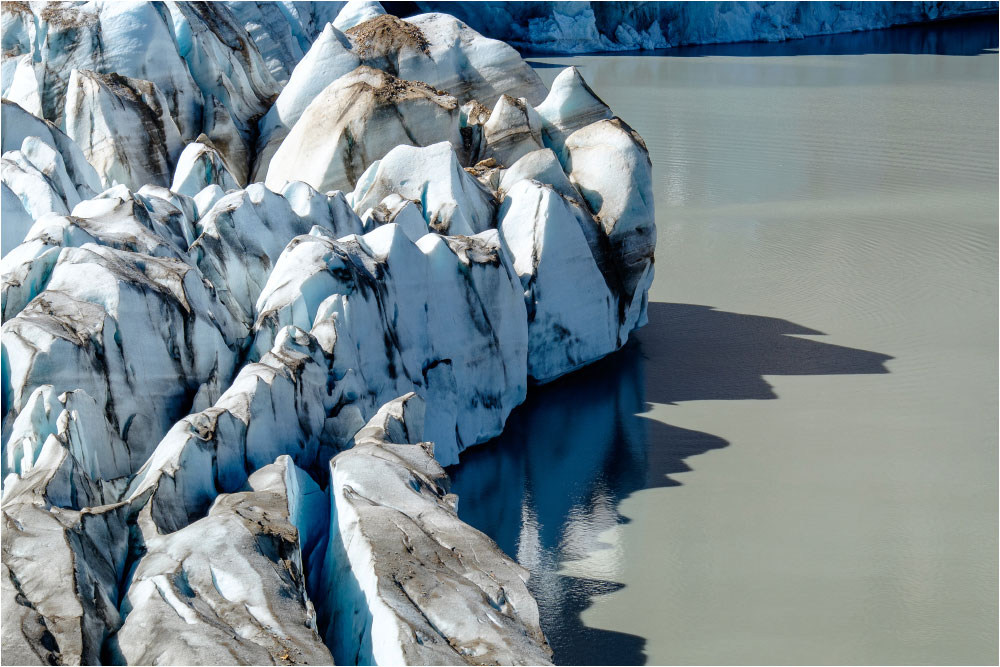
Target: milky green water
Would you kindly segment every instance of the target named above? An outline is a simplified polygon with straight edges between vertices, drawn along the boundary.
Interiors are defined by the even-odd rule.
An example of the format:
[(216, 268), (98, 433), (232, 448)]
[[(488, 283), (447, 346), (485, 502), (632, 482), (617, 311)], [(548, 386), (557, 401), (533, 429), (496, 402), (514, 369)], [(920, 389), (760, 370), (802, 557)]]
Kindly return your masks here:
[(997, 386), (998, 62), (995, 22), (969, 37), (949, 29), (827, 40), (783, 47), (751, 45), (681, 54), (533, 58), (547, 83), (560, 71), (545, 65), (576, 64), (595, 91), (645, 138), (654, 166), (658, 232), (656, 279), (650, 294), (650, 323), (624, 352), (576, 377), (534, 391), (498, 441), (468, 452), (453, 473), (462, 515), (532, 570), (532, 584), (558, 662), (643, 664), (997, 663)]

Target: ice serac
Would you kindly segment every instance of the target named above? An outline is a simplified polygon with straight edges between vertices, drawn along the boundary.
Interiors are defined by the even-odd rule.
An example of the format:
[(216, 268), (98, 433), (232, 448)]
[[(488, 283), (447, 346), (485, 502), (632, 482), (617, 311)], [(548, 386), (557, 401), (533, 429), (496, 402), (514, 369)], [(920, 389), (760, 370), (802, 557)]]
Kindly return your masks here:
[[(2, 543), (2, 634), (4, 662), (15, 664), (99, 664), (103, 642), (121, 623), (118, 611), (118, 583), (128, 552), (128, 530), (122, 506), (100, 504), (101, 492), (73, 454), (88, 445), (87, 438), (98, 434), (102, 426), (84, 422), (90, 419), (104, 420), (100, 413), (73, 411), (78, 398), (62, 396), (52, 402), (52, 392), (46, 389), (37, 396), (37, 421), (46, 422), (45, 409), (59, 410), (58, 400), (65, 406), (56, 420), (58, 433), (50, 434), (29, 469), (9, 475), (5, 481), (2, 505), (3, 524)], [(65, 506), (84, 501), (89, 507), (79, 510)]]
[(137, 521), (144, 534), (145, 555), (137, 563), (123, 604), (124, 622), (109, 644), (124, 664), (333, 664), (330, 653), (316, 632), (315, 609), (306, 591), (305, 570), (315, 532), (309, 528), (311, 519), (324, 524), (326, 497), (315, 482), (285, 455), (250, 475), (247, 490), (217, 496), (207, 516), (175, 532), (160, 535), (144, 511)]
[(327, 589), (329, 598), (319, 604), (329, 612), (321, 616), (321, 629), (339, 664), (550, 664), (551, 654), (539, 627), (537, 605), (525, 586), (527, 572), (499, 550), (492, 540), (457, 518), (456, 497), (447, 493), (448, 477), (433, 456), (431, 443), (422, 443), (421, 424), (424, 413), (419, 397), (409, 394), (386, 404), (356, 436), (354, 447), (330, 461), (330, 533), (323, 573), (324, 581), (341, 581), (340, 587)]
[(362, 214), (370, 208), (376, 207), (387, 197), (393, 194), (418, 203), (429, 228), (437, 233), (472, 235), (494, 227), (495, 203), (493, 195), (463, 168), (450, 144), (442, 142), (425, 147), (397, 146), (382, 159), (372, 163), (359, 180), (352, 196), (355, 211)]
[(25, 208), (18, 194), (4, 182), (0, 186), (0, 204), (2, 208), (4, 221), (0, 231), (0, 255), (5, 255), (22, 241), (33, 222), (32, 215)]
[(525, 398), (527, 330), (521, 285), (506, 263), (495, 230), (471, 237), (443, 237), (429, 233), (414, 243), (397, 224), (386, 224), (361, 237), (347, 237), (336, 241), (323, 235), (298, 237), (281, 255), (257, 303), (254, 348), (262, 354), (288, 325), (311, 331), (332, 361), (332, 407), (325, 428), (333, 439), (345, 443), (383, 403), (401, 394), (416, 390), (431, 407), (426, 426), (427, 437), (436, 440), (438, 459), (446, 464), (457, 462), (460, 450), (498, 435), (510, 411)]
[(535, 109), (523, 98), (517, 99), (504, 94), (497, 102), (488, 120), (483, 126), (483, 137), (487, 145), (482, 156), (487, 159), (492, 158), (504, 165), (511, 165), (526, 154), (542, 148), (542, 121)]
[[(224, 4), (243, 22), (248, 32), (258, 42), (259, 29), (255, 24), (260, 23), (256, 18), (259, 10), (254, 10), (254, 5), (273, 4), (280, 14), (282, 23), (286, 24), (291, 38), (298, 46), (302, 54), (308, 51), (310, 45), (323, 30), (326, 25), (334, 21), (347, 2), (336, 0), (317, 2), (298, 0), (280, 0), (276, 2), (246, 2), (242, 0), (226, 0)], [(279, 28), (269, 23), (264, 25), (267, 33), (273, 36), (284, 33), (284, 25)], [(259, 50), (267, 59), (273, 54), (273, 49), (258, 43)], [(298, 60), (290, 60), (287, 69), (290, 72)]]
[(418, 82), (401, 80), (383, 71), (362, 66), (332, 83), (309, 105), (270, 161), (265, 182), (271, 189), (278, 189), (291, 181), (303, 181), (322, 191), (335, 190), (352, 190), (367, 167), (399, 145), (424, 145), (446, 140), (461, 151), (463, 144), (460, 128), (459, 104), (454, 97), (438, 94), (431, 86)]
[(69, 217), (52, 214), (41, 216), (31, 225), (21, 244), (2, 259), (3, 319), (7, 321), (22, 310), (26, 304), (45, 289), (61, 249), (65, 247), (80, 247), (89, 243), (107, 246), (136, 253), (182, 260), (189, 240), (194, 238), (192, 201), (181, 195), (153, 186), (146, 186), (137, 193), (131, 193), (123, 186), (117, 186), (92, 199), (84, 201), (74, 207)]
[[(97, 185), (96, 174), (80, 153), (79, 159), (90, 171), (78, 168), (71, 171), (61, 152), (54, 145), (53, 134), (43, 138), (39, 136), (25, 136), (18, 150), (6, 150), (2, 157), (2, 180), (5, 197), (9, 198), (10, 220), (7, 219), (7, 208), (4, 209), (3, 242), (4, 256), (24, 239), (33, 221), (51, 213), (68, 214), (80, 201), (94, 196), (90, 184)], [(48, 129), (43, 126), (30, 129), (44, 131)], [(23, 129), (15, 126), (12, 130), (14, 134)], [(75, 147), (66, 137), (62, 137), (68, 145)], [(68, 156), (72, 159), (78, 156), (72, 153)], [(77, 178), (81, 178), (85, 182), (77, 183)]]
[[(452, 17), (441, 14), (428, 14), (402, 20), (374, 8), (378, 3), (347, 3), (342, 12), (351, 19), (327, 25), (292, 72), (289, 82), (260, 124), (260, 150), (255, 169), (257, 180), (263, 179), (276, 150), (303, 114), (306, 108), (323, 90), (360, 65), (367, 66), (442, 95), (452, 95), (460, 105), (475, 100), (491, 106), (504, 94), (526, 97), (532, 103), (544, 98), (546, 91), (539, 78), (514, 50), (501, 42), (486, 38)], [(432, 141), (408, 139), (405, 143), (427, 144)], [(434, 141), (451, 138), (442, 132)]]
[(151, 521), (159, 531), (166, 533), (177, 530), (202, 517), (218, 492), (238, 492), (247, 481), (248, 470), (255, 470), (282, 455), (290, 455), (301, 466), (314, 468), (325, 451), (327, 459), (337, 450), (321, 441), (328, 406), (332, 404), (327, 387), (328, 365), (320, 347), (307, 332), (290, 327), (279, 332), (273, 348), (258, 362), (245, 365), (225, 393), (210, 407), (187, 416), (176, 424), (157, 445), (150, 458), (134, 477), (126, 497), (133, 507), (149, 507)]
[(628, 325), (626, 330), (645, 323), (645, 296), (653, 276), (653, 257), (656, 241), (651, 165), (645, 144), (640, 136), (621, 119), (613, 118), (593, 123), (575, 131), (567, 137), (562, 155), (562, 163), (571, 181), (582, 194), (599, 223), (611, 247), (611, 256), (619, 271), (627, 313), (625, 319)]
[(752, 41), (779, 41), (815, 35), (878, 29), (899, 25), (970, 16), (997, 15), (997, 2), (706, 2), (591, 2), (561, 1), (541, 3), (492, 1), (460, 4), (435, 0), (422, 0), (416, 3), (424, 11), (448, 11), (487, 35), (537, 51), (575, 53), (668, 48), (682, 45)]
[(44, 291), (3, 326), (4, 376), (9, 383), (4, 400), (5, 421), (13, 418), (26, 406), (32, 390), (49, 383), (58, 392), (83, 389), (104, 407), (127, 446), (133, 471), (139, 468), (171, 424), (195, 405), (212, 403), (231, 379), (236, 359), (234, 327), (223, 317), (226, 313), (197, 271), (183, 262), (89, 244), (61, 249)]
[[(168, 2), (177, 46), (205, 100), (205, 117), (215, 113), (222, 117), (218, 120), (203, 121), (202, 130), (216, 143), (239, 183), (247, 182), (257, 121), (272, 103), (280, 90), (280, 86), (274, 78), (252, 40), (240, 23), (222, 3)], [(219, 129), (220, 121), (223, 126), (231, 124), (235, 132)], [(193, 138), (189, 132), (184, 138)]]
[(339, 30), (345, 31), (363, 22), (386, 13), (379, 2), (371, 0), (349, 0), (344, 6), (333, 21), (332, 25)]
[(259, 122), (258, 155), (256, 159), (255, 172), (259, 181), (263, 179), (274, 153), (310, 104), (333, 82), (356, 69), (362, 62), (352, 50), (352, 45), (346, 36), (329, 23), (291, 72), (288, 81), (267, 113)]
[(485, 37), (451, 15), (443, 13), (427, 13), (402, 20), (390, 15), (382, 15), (361, 23), (346, 31), (354, 44), (354, 49), (364, 60), (365, 64), (392, 72), (401, 78), (420, 81), (450, 93), (463, 103), (475, 99), (491, 108), (503, 93), (524, 97), (532, 104), (539, 102), (545, 95), (545, 87), (538, 76), (513, 48), (502, 42)]
[(225, 191), (240, 189), (240, 185), (228, 168), (226, 161), (208, 137), (200, 135), (196, 141), (187, 145), (178, 158), (170, 190), (193, 197), (210, 185), (216, 184)]
[(66, 93), (67, 108), (64, 120), (68, 136), (80, 146), (87, 159), (96, 169), (106, 188), (120, 184), (137, 187), (143, 184), (169, 185), (174, 166), (183, 146), (180, 133), (169, 112), (167, 98), (154, 83), (113, 73), (105, 75), (85, 70), (73, 70)]
[(547, 381), (608, 354), (619, 347), (619, 313), (617, 298), (599, 269), (587, 237), (595, 237), (599, 232), (592, 217), (581, 207), (549, 187), (535, 181), (521, 180), (507, 193), (499, 214), (499, 230), (505, 249), (512, 255), (514, 268), (521, 280), (527, 306), (529, 337), (528, 372), (536, 380)]
[[(91, 123), (116, 128), (115, 108), (81, 109), (79, 95), (68, 95), (76, 72), (88, 72), (95, 76), (141, 81), (164, 96), (164, 110), (156, 109), (161, 120), (169, 117), (183, 142), (191, 141), (204, 132), (225, 157), (238, 182), (246, 182), (252, 161), (257, 122), (270, 106), (281, 87), (243, 25), (224, 4), (176, 2), (52, 3), (17, 3), (4, 29), (4, 73), (3, 95), (41, 117), (63, 126), (69, 113), (104, 115)], [(118, 128), (119, 134), (95, 133), (109, 144), (130, 143), (125, 129)], [(136, 180), (120, 181), (136, 189), (149, 181), (135, 173)], [(154, 135), (153, 147), (163, 145)]]
[(537, 181), (550, 187), (568, 199), (580, 203), (584, 202), (584, 198), (576, 188), (569, 180), (555, 154), (551, 149), (545, 148), (524, 155), (502, 172), (498, 184), (498, 191), (502, 196), (521, 180), (527, 179)]
[(25, 407), (14, 421), (3, 447), (2, 470), (4, 480), (3, 501), (7, 501), (34, 486), (39, 475), (35, 469), (44, 470), (40, 475), (61, 474), (60, 483), (48, 485), (46, 492), (48, 502), (58, 507), (75, 508), (99, 506), (116, 500), (130, 472), (128, 452), (125, 444), (108, 422), (101, 406), (83, 389), (56, 394), (51, 385), (45, 385), (33, 391)]
[(393, 193), (384, 198), (378, 205), (365, 211), (362, 215), (362, 221), (366, 229), (371, 229), (378, 226), (391, 223), (397, 224), (410, 240), (415, 242), (430, 231), (427, 223), (424, 219), (419, 204), (412, 200), (406, 199), (397, 194)]
[(287, 84), (290, 74), (305, 52), (294, 31), (281, 3), (265, 0), (259, 1), (228, 1), (223, 3), (249, 34), (261, 55), (267, 68), (278, 83), (282, 85)]
[[(183, 135), (192, 137), (197, 134), (201, 114), (202, 96), (178, 51), (168, 11), (163, 5), (147, 2), (53, 3), (11, 3), (4, 6), (6, 10), (21, 17), (18, 22), (5, 25), (5, 59), (9, 57), (6, 48), (8, 41), (14, 41), (19, 45), (14, 49), (29, 57), (29, 67), (36, 83), (35, 94), (40, 101), (39, 116), (61, 126), (64, 118), (66, 93), (73, 71), (85, 70), (105, 75), (115, 73), (124, 77), (148, 81), (168, 97), (169, 112)], [(20, 104), (21, 98), (4, 89), (3, 96)]]
[[(219, 298), (242, 328), (244, 335), (248, 335), (253, 318), (254, 305), (275, 263), (287, 244), (296, 236), (309, 233), (314, 226), (319, 226), (335, 237), (360, 231), (360, 221), (350, 208), (339, 204), (344, 199), (342, 194), (319, 195), (305, 184), (289, 185), (285, 190), (297, 194), (290, 200), (258, 183), (222, 197), (197, 222), (198, 237), (188, 249), (189, 261), (196, 266), (218, 291)], [(324, 198), (326, 215), (298, 215), (292, 207), (292, 202), (304, 198)], [(314, 210), (308, 206), (304, 210)]]
[(567, 136), (573, 132), (590, 124), (613, 116), (611, 110), (588, 86), (576, 67), (568, 67), (557, 75), (545, 100), (537, 107), (537, 111), (542, 120), (545, 144), (557, 153), (561, 153)]

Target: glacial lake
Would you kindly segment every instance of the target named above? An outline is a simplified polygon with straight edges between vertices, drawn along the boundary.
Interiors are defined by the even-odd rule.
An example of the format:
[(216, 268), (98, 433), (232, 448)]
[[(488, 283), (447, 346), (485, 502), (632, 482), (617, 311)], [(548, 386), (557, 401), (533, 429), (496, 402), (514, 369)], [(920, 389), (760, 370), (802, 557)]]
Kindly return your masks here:
[(745, 44), (677, 49), (652, 53), (530, 58), (548, 84), (565, 65), (576, 65), (596, 92), (646, 139), (654, 167), (658, 241), (648, 324), (623, 351), (570, 377), (532, 390), (499, 439), (466, 452), (451, 472), (461, 517), (488, 534), (528, 569), (557, 664), (972, 664), (997, 662), (998, 334), (998, 83), (997, 22), (989, 21), (806, 39), (782, 44)]

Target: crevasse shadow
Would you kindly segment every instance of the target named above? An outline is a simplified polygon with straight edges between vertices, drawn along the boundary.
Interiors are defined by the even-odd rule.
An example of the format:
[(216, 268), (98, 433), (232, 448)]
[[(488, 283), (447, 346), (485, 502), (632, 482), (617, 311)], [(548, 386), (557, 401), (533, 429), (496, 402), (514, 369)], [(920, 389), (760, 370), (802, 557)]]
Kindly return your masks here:
[[(645, 664), (645, 638), (585, 626), (580, 616), (596, 597), (622, 589), (623, 585), (614, 581), (613, 535), (615, 526), (628, 520), (617, 512), (621, 501), (638, 490), (679, 485), (673, 474), (690, 470), (685, 459), (730, 444), (716, 435), (683, 429), (643, 417), (650, 403), (670, 404), (694, 400), (739, 400), (776, 398), (764, 375), (886, 374), (887, 355), (796, 337), (821, 333), (778, 318), (732, 313), (701, 305), (649, 303), (649, 323), (621, 352), (549, 385), (531, 388), (527, 402), (513, 412), (501, 437), (463, 453), (461, 463), (450, 470), (462, 518), (494, 538), (503, 549), (531, 571), (529, 585), (538, 600), (543, 626), (559, 664)], [(588, 577), (571, 576), (566, 564), (588, 557)]]

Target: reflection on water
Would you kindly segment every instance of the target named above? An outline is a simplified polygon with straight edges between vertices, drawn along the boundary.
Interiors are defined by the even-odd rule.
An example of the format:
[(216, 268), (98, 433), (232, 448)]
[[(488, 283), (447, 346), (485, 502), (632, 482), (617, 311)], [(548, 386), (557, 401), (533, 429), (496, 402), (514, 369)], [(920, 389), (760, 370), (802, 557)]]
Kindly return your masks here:
[[(579, 616), (592, 596), (621, 587), (609, 581), (578, 579), (560, 574), (560, 563), (603, 548), (597, 536), (618, 523), (617, 504), (621, 497), (646, 484), (646, 422), (636, 415), (644, 410), (642, 366), (638, 346), (631, 344), (614, 357), (547, 386), (534, 389), (528, 402), (514, 412), (502, 437), (463, 454), (461, 464), (451, 469), (453, 491), (459, 494), (459, 516), (495, 539), (505, 552), (512, 555), (532, 572), (529, 584), (539, 603), (543, 628), (556, 653), (556, 660), (569, 664), (641, 663), (642, 638), (618, 633), (608, 633), (584, 627)], [(714, 447), (726, 443), (715, 438)]]
[(958, 20), (940, 23), (905, 26), (884, 30), (818, 36), (772, 43), (745, 43), (689, 46), (648, 52), (652, 55), (669, 55), (675, 57), (729, 56), (765, 57), (780, 56), (893, 54), (969, 56), (979, 55), (998, 47), (997, 23), (995, 19)]
[[(645, 638), (587, 627), (579, 617), (595, 596), (617, 591), (623, 586), (615, 581), (622, 556), (613, 542), (616, 527), (624, 521), (618, 512), (619, 502), (638, 490), (680, 485), (674, 475), (690, 470), (685, 459), (728, 445), (722, 438), (644, 418), (650, 403), (665, 404), (694, 400), (775, 399), (763, 375), (884, 374), (889, 356), (793, 336), (822, 333), (776, 318), (730, 313), (699, 305), (649, 303), (649, 324), (620, 352), (577, 373), (531, 391), (528, 400), (513, 413), (502, 437), (463, 453), (461, 464), (452, 468), (452, 490), (460, 496), (459, 513), (464, 520), (493, 537), (503, 549), (531, 571), (530, 586), (539, 603), (543, 626), (560, 664), (644, 664)], [(567, 575), (568, 563), (587, 558), (587, 578)]]

